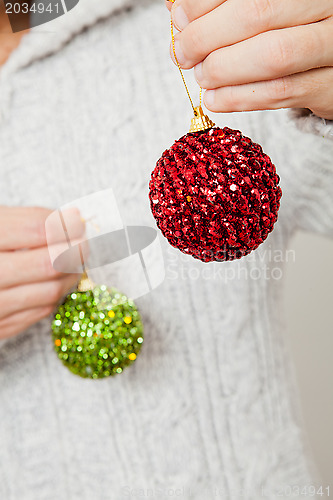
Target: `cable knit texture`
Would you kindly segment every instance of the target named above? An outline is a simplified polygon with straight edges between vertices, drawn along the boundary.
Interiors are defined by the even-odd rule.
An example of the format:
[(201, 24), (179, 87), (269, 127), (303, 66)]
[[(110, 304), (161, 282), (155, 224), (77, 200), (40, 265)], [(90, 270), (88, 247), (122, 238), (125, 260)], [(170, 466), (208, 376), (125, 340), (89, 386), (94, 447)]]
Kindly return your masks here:
[[(69, 373), (56, 358), (50, 336), (50, 317), (17, 337), (2, 343), (0, 351), (0, 498), (6, 500), (120, 500), (128, 498), (180, 498), (200, 500), (243, 498), (257, 500), (261, 498), (280, 498), (285, 485), (306, 486), (316, 479), (301, 426), (292, 368), (281, 337), (284, 325), (282, 303), (284, 263), (291, 235), (299, 228), (333, 236), (333, 143), (321, 137), (300, 133), (283, 111), (211, 116), (218, 125), (237, 128), (261, 144), (277, 166), (283, 192), (280, 214), (275, 229), (262, 246), (238, 262), (204, 264), (180, 253), (161, 238), (167, 275), (162, 286), (137, 301), (145, 327), (145, 343), (136, 363), (119, 376), (99, 381), (84, 380)], [(0, 126), (1, 204), (57, 206), (112, 186), (125, 224), (155, 226), (148, 202), (148, 184), (151, 171), (163, 151), (188, 130), (191, 112), (180, 78), (169, 58), (169, 22), (164, 6), (156, 2), (95, 1), (81, 0), (77, 8), (48, 26), (26, 36), (1, 73), (2, 120)], [(198, 91), (192, 79), (189, 84), (192, 93)], [(293, 497), (308, 498), (294, 490)]]

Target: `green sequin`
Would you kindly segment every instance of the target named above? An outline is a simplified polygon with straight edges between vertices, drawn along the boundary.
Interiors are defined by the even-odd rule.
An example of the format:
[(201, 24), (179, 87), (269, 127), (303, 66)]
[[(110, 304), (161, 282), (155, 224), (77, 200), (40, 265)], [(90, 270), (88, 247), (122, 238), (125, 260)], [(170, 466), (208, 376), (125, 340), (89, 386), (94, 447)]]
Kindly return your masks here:
[(123, 369), (134, 362), (142, 346), (143, 338), (143, 327), (139, 313), (133, 301), (128, 298), (115, 289), (109, 289), (104, 285), (85, 292), (76, 292), (68, 295), (63, 303), (58, 309), (52, 324), (54, 346), (58, 356), (68, 369), (75, 374), (85, 378), (102, 378), (122, 373)]

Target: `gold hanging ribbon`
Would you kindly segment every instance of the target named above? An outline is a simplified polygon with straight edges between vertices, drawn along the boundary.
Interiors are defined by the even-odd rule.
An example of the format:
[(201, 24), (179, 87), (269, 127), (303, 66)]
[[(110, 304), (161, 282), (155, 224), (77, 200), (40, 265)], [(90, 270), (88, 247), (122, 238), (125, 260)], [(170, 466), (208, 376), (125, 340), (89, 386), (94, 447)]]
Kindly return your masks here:
[[(200, 86), (199, 101), (199, 106), (197, 107), (194, 106), (191, 96), (184, 77), (183, 72), (178, 61), (176, 54), (175, 47), (175, 42), (174, 29), (172, 17), (170, 22), (171, 28), (171, 32), (173, 52), (174, 57), (184, 85), (189, 99), (194, 113), (194, 117), (191, 121), (191, 126), (189, 132), (194, 132), (207, 130), (215, 126), (208, 116), (204, 114), (202, 107), (202, 89)], [(173, 3), (176, 0), (168, 0)]]

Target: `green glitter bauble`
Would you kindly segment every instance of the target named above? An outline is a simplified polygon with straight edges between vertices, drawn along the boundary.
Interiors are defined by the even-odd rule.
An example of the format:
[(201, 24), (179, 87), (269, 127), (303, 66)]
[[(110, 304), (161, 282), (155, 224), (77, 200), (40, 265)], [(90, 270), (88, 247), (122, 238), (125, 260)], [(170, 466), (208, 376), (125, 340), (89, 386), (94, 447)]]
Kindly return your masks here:
[(54, 346), (59, 358), (72, 373), (87, 378), (102, 378), (121, 373), (123, 369), (134, 362), (141, 348), (143, 340), (143, 327), (139, 313), (133, 301), (128, 298), (115, 289), (104, 286), (97, 286), (90, 290), (83, 292), (76, 291), (67, 296), (65, 300), (56, 312), (52, 325)]

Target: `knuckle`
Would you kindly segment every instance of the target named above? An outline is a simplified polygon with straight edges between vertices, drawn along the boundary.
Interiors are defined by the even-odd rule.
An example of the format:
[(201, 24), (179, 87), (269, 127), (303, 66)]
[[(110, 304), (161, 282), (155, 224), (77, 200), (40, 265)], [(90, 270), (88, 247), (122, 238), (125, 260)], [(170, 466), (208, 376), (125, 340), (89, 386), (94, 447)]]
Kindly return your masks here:
[[(322, 105), (327, 105), (327, 101), (323, 97), (323, 91), (324, 87), (322, 78), (318, 77), (319, 78), (313, 77), (315, 78), (305, 78), (298, 84), (297, 89), (297, 97), (304, 97), (308, 98), (311, 97), (318, 98)], [(331, 94), (331, 85), (333, 84), (333, 80), (326, 89), (329, 95)]]
[(270, 74), (283, 73), (287, 74), (291, 72), (293, 67), (294, 61), (294, 50), (293, 43), (291, 38), (286, 36), (282, 37), (278, 34), (277, 36), (272, 36), (270, 42), (266, 46), (265, 61), (264, 63)]
[[(252, 0), (252, 2), (245, 2), (246, 6), (246, 10), (243, 14), (247, 22), (255, 31), (262, 30), (267, 30), (272, 27), (272, 22), (275, 17), (275, 7), (274, 0)], [(245, 5), (242, 3), (243, 9)]]
[(186, 46), (187, 56), (192, 60), (193, 60), (205, 53), (206, 39), (205, 35), (203, 31), (202, 24), (199, 22), (194, 21), (194, 22), (190, 24), (184, 32), (184, 39), (186, 42)]
[[(299, 56), (302, 57), (302, 55), (308, 53), (313, 54), (317, 61), (321, 61), (322, 57), (325, 52), (326, 41), (322, 34), (321, 30), (314, 29), (307, 31), (307, 36), (303, 38)], [(331, 35), (333, 38), (333, 29)]]
[(293, 97), (294, 91), (294, 87), (292, 79), (288, 77), (284, 77), (267, 83), (267, 90), (268, 96), (271, 101), (282, 101)]
[(221, 74), (221, 67), (222, 67), (218, 53), (214, 53), (212, 54), (206, 58), (205, 65), (205, 80), (208, 84), (212, 85), (218, 82), (220, 78)]
[(239, 100), (237, 97), (237, 95), (233, 86), (228, 86), (223, 89), (223, 104), (226, 109), (231, 110), (238, 111), (239, 104)]

